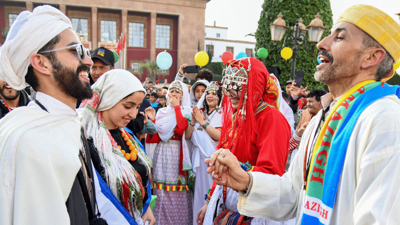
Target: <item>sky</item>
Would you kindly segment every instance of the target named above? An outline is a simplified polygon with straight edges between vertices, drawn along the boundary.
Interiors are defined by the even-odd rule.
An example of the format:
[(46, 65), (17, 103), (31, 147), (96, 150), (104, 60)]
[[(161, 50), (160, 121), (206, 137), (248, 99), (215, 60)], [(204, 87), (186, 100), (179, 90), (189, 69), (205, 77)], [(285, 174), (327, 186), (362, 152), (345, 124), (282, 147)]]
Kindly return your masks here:
[[(228, 39), (237, 40), (255, 41), (254, 37), (245, 37), (246, 34), (255, 32), (258, 26), (258, 22), (262, 9), (261, 7), (264, 0), (212, 0), (207, 3), (206, 10), (206, 25), (214, 25), (214, 20), (218, 26), (228, 27)], [(331, 6), (333, 14), (333, 21), (336, 21), (344, 10), (353, 5), (358, 4), (365, 4), (374, 6), (389, 14), (394, 19), (400, 23), (399, 16), (394, 14), (400, 13), (400, 7), (399, 0), (331, 0)]]
[[(255, 32), (257, 30), (259, 17), (262, 10), (261, 6), (264, 0), (212, 0), (207, 3), (206, 10), (206, 19), (205, 21), (206, 25), (214, 25), (214, 20), (217, 26), (228, 27), (228, 39), (237, 40), (255, 41), (254, 37), (249, 36), (245, 38), (246, 34)], [(387, 13), (396, 21), (400, 23), (399, 16), (395, 15), (400, 13), (400, 7), (399, 0), (331, 0), (331, 6), (333, 14), (333, 21), (335, 22), (344, 11), (344, 10), (353, 5), (358, 4), (365, 4), (374, 6)], [(396, 71), (400, 73), (400, 68)]]

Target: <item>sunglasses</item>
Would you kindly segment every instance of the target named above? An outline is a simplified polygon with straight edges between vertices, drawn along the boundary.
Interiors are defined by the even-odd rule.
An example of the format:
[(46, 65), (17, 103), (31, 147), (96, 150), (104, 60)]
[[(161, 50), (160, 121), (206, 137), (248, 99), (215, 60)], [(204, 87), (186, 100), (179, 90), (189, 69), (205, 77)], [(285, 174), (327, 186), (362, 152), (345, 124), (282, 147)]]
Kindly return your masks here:
[(80, 61), (84, 61), (86, 55), (90, 57), (90, 50), (85, 48), (82, 44), (73, 44), (75, 45), (70, 45), (62, 48), (56, 49), (47, 50), (39, 52), (38, 52), (39, 54), (53, 52), (66, 49), (71, 49), (75, 48), (75, 51)]

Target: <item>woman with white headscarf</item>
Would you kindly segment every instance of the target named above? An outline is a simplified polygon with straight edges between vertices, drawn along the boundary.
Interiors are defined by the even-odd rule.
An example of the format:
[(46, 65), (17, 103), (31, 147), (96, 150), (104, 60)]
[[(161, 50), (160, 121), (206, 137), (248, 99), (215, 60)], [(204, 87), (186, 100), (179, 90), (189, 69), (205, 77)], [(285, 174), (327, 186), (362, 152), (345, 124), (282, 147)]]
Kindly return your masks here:
[[(78, 111), (83, 125), (87, 128), (87, 134), (92, 156), (93, 164), (96, 169), (120, 202), (139, 225), (143, 224), (147, 221), (151, 224), (155, 224), (155, 220), (151, 208), (148, 207), (151, 197), (151, 165), (138, 140), (130, 135), (124, 128), (130, 121), (136, 117), (140, 105), (145, 95), (145, 92), (141, 83), (135, 76), (128, 72), (123, 70), (115, 69), (104, 74), (92, 87), (94, 94), (90, 100), (85, 100)], [(116, 224), (112, 217), (107, 220), (109, 224)], [(106, 215), (107, 211), (103, 212), (100, 206), (99, 212)]]
[(188, 125), (188, 120), (191, 120), (191, 109), (188, 91), (186, 85), (180, 81), (175, 81), (170, 84), (168, 92), (168, 106), (159, 110), (155, 119), (153, 114), (149, 118), (154, 121), (158, 131), (156, 135), (149, 135), (146, 141), (148, 143), (158, 143), (155, 149), (153, 159), (153, 183), (154, 193), (157, 197), (157, 202), (154, 211), (155, 217), (158, 223), (163, 225), (192, 224), (192, 199), (188, 184), (188, 174), (191, 170), (191, 163), (189, 150), (185, 140), (185, 131)]
[(195, 175), (195, 183), (193, 209), (193, 224), (197, 224), (196, 220), (198, 211), (204, 206), (205, 195), (213, 183), (213, 179), (210, 174), (207, 174), (208, 165), (204, 163), (205, 159), (210, 158), (215, 151), (220, 138), (223, 118), (221, 109), (219, 106), (222, 100), (222, 90), (220, 82), (211, 82), (198, 102), (197, 106), (193, 107), (192, 114), (193, 119), (189, 124), (186, 134), (186, 139), (190, 139), (193, 143), (192, 152), (192, 157), (193, 171)]

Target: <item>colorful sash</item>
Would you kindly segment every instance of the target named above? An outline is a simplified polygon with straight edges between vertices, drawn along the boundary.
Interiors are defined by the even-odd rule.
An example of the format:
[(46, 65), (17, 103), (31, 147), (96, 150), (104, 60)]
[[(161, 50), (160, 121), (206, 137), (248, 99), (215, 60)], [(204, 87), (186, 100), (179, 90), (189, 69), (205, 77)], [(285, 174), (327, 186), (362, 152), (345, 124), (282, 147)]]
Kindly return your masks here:
[(383, 87), (382, 82), (364, 81), (354, 87), (340, 98), (333, 108), (323, 126), (319, 135), (313, 152), (307, 184), (306, 194), (303, 207), (303, 212), (301, 224), (330, 224), (332, 214), (338, 187), (347, 150), (350, 137), (361, 113), (370, 105), (377, 100), (383, 97), (394, 94), (400, 96), (398, 86), (392, 87), (386, 84)]

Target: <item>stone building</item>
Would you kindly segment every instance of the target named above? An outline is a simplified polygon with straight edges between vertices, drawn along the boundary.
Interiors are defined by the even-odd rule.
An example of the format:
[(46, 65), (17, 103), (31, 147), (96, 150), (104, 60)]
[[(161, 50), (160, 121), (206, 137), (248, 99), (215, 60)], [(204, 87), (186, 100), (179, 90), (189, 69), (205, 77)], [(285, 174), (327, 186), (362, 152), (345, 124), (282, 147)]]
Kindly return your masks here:
[[(57, 8), (70, 18), (74, 29), (86, 47), (92, 49), (102, 46), (114, 49), (121, 34), (126, 31), (127, 47), (125, 61), (127, 69), (139, 76), (138, 69), (145, 59), (156, 60), (157, 54), (165, 50), (170, 53), (173, 59), (173, 64), (169, 70), (159, 72), (159, 78), (168, 79), (168, 83), (173, 80), (179, 66), (183, 63), (194, 64), (194, 58), (200, 42), (200, 49), (204, 49), (205, 15), (206, 3), (210, 0), (37, 0), (33, 1), (9, 0), (0, 0), (0, 29), (5, 33), (20, 12), (24, 10), (32, 11), (38, 5), (48, 4)], [(142, 74), (139, 79), (144, 80), (146, 74)], [(4, 42), (4, 36), (0, 41), (0, 43)]]

